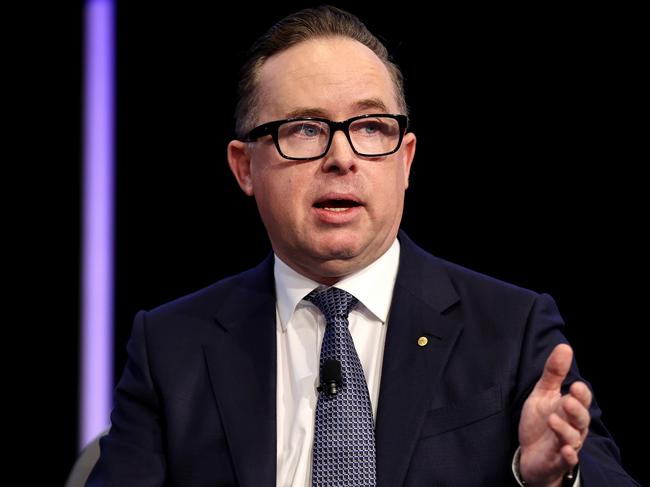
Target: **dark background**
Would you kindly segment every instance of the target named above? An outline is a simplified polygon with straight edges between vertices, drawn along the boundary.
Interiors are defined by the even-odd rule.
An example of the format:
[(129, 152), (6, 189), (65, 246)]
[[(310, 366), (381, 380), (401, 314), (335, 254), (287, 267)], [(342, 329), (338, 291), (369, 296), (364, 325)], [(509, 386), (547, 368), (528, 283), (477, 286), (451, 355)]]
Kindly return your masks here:
[[(645, 474), (637, 424), (644, 417), (640, 395), (642, 345), (641, 330), (645, 324), (646, 274), (645, 249), (641, 234), (646, 231), (645, 186), (639, 166), (647, 161), (647, 150), (640, 151), (640, 33), (635, 24), (640, 12), (571, 7), (405, 7), (398, 2), (389, 10), (376, 3), (337, 2), (360, 16), (374, 33), (383, 39), (404, 73), (413, 130), (419, 137), (402, 226), (420, 246), (448, 260), (555, 297), (568, 325), (567, 331), (583, 374), (593, 386), (606, 423), (621, 448), (624, 466), (643, 484)], [(203, 3), (119, 2), (118, 11), (116, 282), (116, 378), (125, 364), (125, 347), (136, 310), (151, 308), (258, 263), (270, 250), (252, 199), (243, 196), (226, 166), (225, 148), (232, 135), (236, 74), (246, 48), (273, 22), (308, 3), (286, 2), (255, 6), (247, 2), (217, 7)], [(65, 249), (69, 281), (60, 290), (67, 324), (63, 333), (63, 481), (76, 455), (78, 302), (80, 182), (80, 130), (82, 45), (81, 6), (66, 22), (66, 55), (73, 57), (67, 89), (72, 115), (66, 130), (63, 156), (70, 162), (60, 173), (76, 242)]]

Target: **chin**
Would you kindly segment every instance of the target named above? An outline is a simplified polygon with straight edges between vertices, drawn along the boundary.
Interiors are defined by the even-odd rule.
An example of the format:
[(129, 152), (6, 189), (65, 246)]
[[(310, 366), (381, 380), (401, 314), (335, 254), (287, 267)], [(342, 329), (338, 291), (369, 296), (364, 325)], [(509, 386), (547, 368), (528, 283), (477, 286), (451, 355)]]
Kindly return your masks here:
[(352, 259), (359, 254), (361, 245), (357, 237), (353, 235), (351, 236), (342, 235), (335, 238), (327, 238), (318, 243), (316, 252), (320, 257), (321, 259), (326, 261), (331, 260), (347, 260)]
[(325, 260), (324, 259), (317, 269), (313, 269), (317, 275), (316, 280), (322, 283), (331, 285), (343, 278), (359, 270), (355, 260), (348, 257), (332, 257)]

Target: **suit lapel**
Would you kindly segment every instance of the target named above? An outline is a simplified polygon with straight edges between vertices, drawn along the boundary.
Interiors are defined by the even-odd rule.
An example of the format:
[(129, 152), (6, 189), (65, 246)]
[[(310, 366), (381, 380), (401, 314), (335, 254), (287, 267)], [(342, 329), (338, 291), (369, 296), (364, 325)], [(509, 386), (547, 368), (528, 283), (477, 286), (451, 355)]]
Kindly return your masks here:
[(212, 384), (231, 452), (237, 477), (241, 486), (274, 485), (276, 473), (276, 345), (275, 298), (273, 280), (273, 256), (249, 273), (243, 275), (239, 281), (233, 282), (231, 294), (216, 316), (218, 338), (204, 350)]
[(459, 298), (444, 271), (435, 259), (415, 246), (404, 234), (400, 233), (401, 252), (399, 269), (388, 324), (376, 425), (377, 463), (377, 475), (378, 485), (402, 485), (414, 450), (425, 415), (430, 408), (447, 362), (462, 328), (462, 323), (453, 322), (442, 313), (458, 302)]

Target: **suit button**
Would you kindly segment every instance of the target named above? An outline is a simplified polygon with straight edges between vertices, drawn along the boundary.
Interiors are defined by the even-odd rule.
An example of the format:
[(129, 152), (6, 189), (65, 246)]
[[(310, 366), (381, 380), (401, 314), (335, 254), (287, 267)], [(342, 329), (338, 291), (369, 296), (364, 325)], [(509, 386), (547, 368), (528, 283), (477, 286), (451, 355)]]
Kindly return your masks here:
[(423, 336), (422, 336), (418, 338), (417, 342), (420, 347), (423, 347), (427, 345), (428, 344), (428, 340), (427, 337)]

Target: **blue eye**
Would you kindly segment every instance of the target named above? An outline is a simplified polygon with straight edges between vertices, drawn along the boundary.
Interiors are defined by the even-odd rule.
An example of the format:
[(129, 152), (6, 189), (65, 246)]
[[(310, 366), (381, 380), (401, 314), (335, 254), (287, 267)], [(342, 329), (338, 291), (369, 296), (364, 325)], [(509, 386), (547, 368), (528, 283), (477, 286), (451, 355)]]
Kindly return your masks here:
[(372, 134), (380, 130), (379, 124), (375, 123), (367, 123), (363, 128), (367, 134)]
[(285, 136), (308, 139), (318, 138), (322, 136), (325, 130), (325, 128), (319, 123), (301, 121), (290, 124), (282, 128), (283, 137)]
[(306, 137), (315, 137), (319, 135), (321, 131), (321, 130), (318, 126), (307, 124), (302, 124), (297, 128), (297, 132), (301, 135), (305, 136)]
[(374, 120), (364, 120), (357, 123), (350, 127), (350, 130), (355, 133), (362, 136), (372, 136), (377, 135), (381, 133), (386, 133), (388, 129), (386, 124), (380, 121)]

